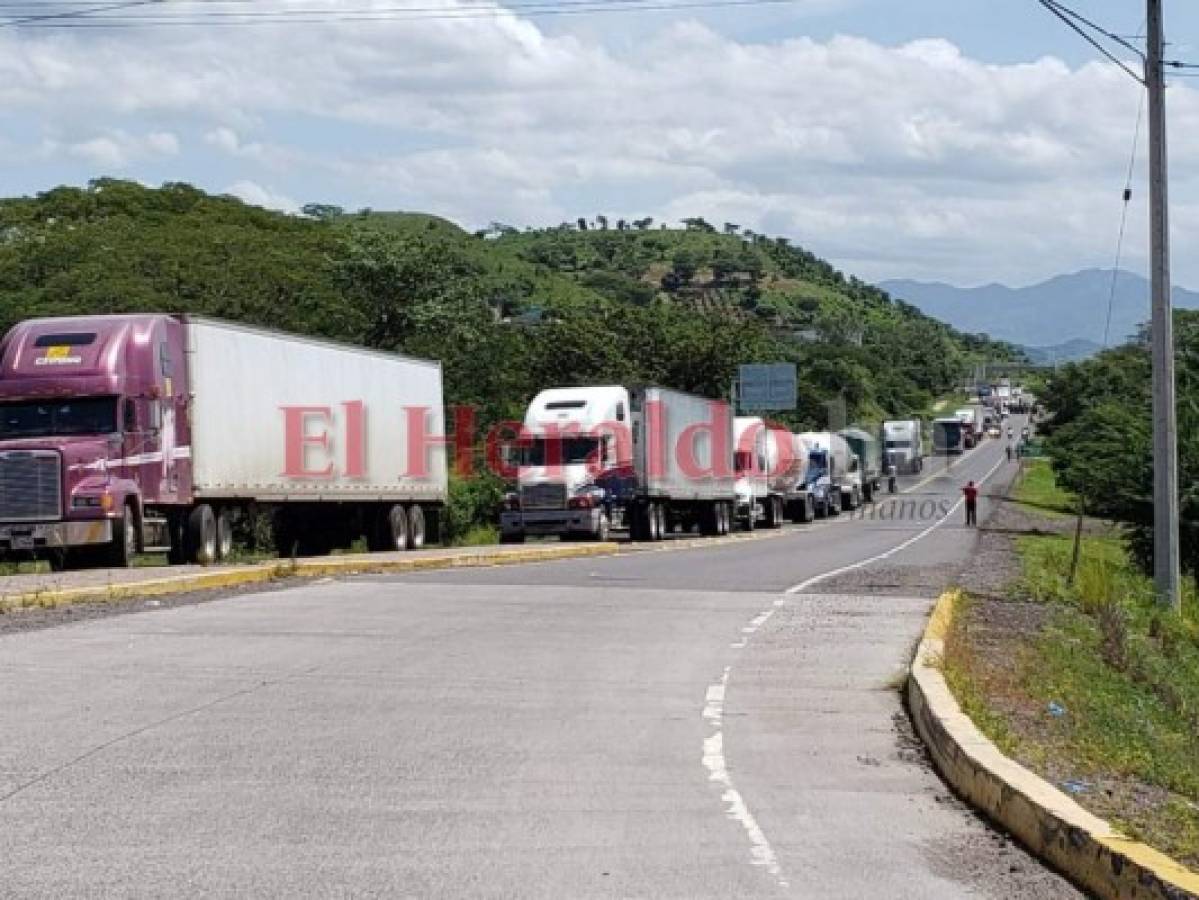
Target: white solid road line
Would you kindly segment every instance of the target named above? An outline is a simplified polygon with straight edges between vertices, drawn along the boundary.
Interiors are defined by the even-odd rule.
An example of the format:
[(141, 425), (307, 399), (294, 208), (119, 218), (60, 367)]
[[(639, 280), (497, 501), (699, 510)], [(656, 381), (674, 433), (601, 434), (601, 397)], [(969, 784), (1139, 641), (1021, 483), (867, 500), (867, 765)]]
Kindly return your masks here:
[[(752, 865), (764, 868), (782, 888), (788, 888), (789, 884), (780, 862), (767, 837), (734, 784), (724, 751), (723, 722), (726, 695), (733, 666), (724, 667), (721, 678), (707, 688), (702, 716), (713, 728), (713, 732), (703, 741), (701, 760), (710, 780), (722, 787), (721, 798), (725, 805), (727, 817), (741, 825), (749, 841)], [(963, 504), (964, 498), (960, 499), (938, 520), (918, 534), (882, 553), (810, 578), (788, 589), (783, 597), (773, 600), (771, 606), (756, 616), (742, 630), (741, 639), (729, 645), (731, 650), (738, 651), (745, 649), (753, 635), (787, 602), (786, 595), (795, 595), (822, 581), (891, 557), (918, 542), (944, 524)], [(980, 487), (1007, 461), (1001, 457), (977, 483)], [(905, 492), (910, 492), (947, 473), (939, 472)]]
[[(913, 545), (943, 525), (963, 504), (965, 498), (959, 498), (955, 504), (939, 519), (930, 526), (915, 536), (882, 553), (859, 561), (812, 577), (787, 589), (784, 593), (791, 595), (801, 593), (816, 584), (839, 575), (862, 568), (889, 558)], [(976, 483), (981, 487), (1006, 461), (1002, 458)]]

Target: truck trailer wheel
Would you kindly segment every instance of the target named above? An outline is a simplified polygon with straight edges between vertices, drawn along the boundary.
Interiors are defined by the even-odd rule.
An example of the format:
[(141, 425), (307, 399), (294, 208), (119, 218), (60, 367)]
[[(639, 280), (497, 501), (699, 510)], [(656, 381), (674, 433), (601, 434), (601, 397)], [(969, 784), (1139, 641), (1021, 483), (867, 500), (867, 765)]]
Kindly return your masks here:
[(524, 532), (507, 532), (505, 533), (501, 533), (500, 540), (501, 544), (524, 544), (526, 537)]
[[(756, 529), (757, 521), (757, 504), (751, 501), (748, 512), (745, 518), (745, 530), (751, 532)], [(765, 503), (766, 507), (769, 508), (770, 502), (770, 498), (766, 498)]]
[(412, 504), (408, 510), (408, 526), (407, 549), (421, 549), (426, 543), (426, 524), (423, 508), (418, 504)]
[(207, 504), (199, 504), (189, 512), (187, 524), (188, 554), (190, 561), (203, 565), (209, 565), (215, 561), (217, 553), (217, 530), (216, 519), (212, 507)]
[(230, 511), (222, 508), (216, 515), (216, 557), (220, 560), (225, 560), (232, 556), (233, 549), (233, 523)]
[(393, 505), (388, 511), (386, 521), (386, 533), (389, 541), (387, 549), (391, 551), (403, 551), (408, 549), (409, 533), (409, 521), (407, 513), (402, 505)]

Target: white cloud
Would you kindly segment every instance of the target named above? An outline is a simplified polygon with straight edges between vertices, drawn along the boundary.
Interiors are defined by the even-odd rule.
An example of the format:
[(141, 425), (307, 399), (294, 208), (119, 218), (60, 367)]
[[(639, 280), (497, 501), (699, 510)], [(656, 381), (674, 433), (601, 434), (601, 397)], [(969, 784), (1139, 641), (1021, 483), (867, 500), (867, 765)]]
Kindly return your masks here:
[(41, 156), (48, 157), (64, 154), (105, 170), (120, 170), (128, 168), (133, 163), (149, 159), (176, 156), (180, 151), (179, 139), (170, 132), (152, 132), (141, 135), (133, 135), (121, 130), (113, 130), (103, 134), (79, 140), (61, 140), (50, 138), (41, 143)]
[(239, 198), (248, 204), (290, 213), (297, 213), (300, 208), (300, 204), (290, 197), (273, 191), (251, 180), (246, 179), (237, 181), (220, 192)]
[[(596, 38), (547, 33), (529, 20), (499, 17), (232, 29), (187, 29), (54, 35), (0, 33), (0, 106), (29, 124), (24, 133), (52, 135), (90, 123), (97, 135), (59, 148), (102, 169), (173, 154), (166, 141), (130, 140), (136, 123), (167, 137), (186, 128), (205, 138), (179, 161), (178, 179), (239, 178), (232, 189), (251, 202), (294, 210), (291, 197), (386, 208), (426, 209), (476, 225), (498, 218), (516, 223), (553, 222), (597, 213), (674, 218), (694, 213), (764, 229), (780, 229), (868, 277), (907, 275), (974, 281), (1026, 279), (1110, 258), (1137, 103), (1136, 86), (1112, 66), (1093, 64), (1074, 69), (1050, 57), (1018, 65), (983, 64), (936, 38), (890, 47), (851, 36), (741, 43), (691, 21), (624, 39), (619, 52)], [(1196, 221), (1199, 209), (1199, 94), (1184, 82), (1170, 92), (1175, 221)], [(1135, 263), (1144, 232), (1133, 218), (1128, 257)], [(1183, 259), (1180, 274), (1199, 284), (1199, 263)], [(354, 6), (394, 6), (393, 0), (355, 0)], [(283, 5), (283, 0), (259, 0), (258, 8)], [(630, 17), (640, 28), (658, 20)]]

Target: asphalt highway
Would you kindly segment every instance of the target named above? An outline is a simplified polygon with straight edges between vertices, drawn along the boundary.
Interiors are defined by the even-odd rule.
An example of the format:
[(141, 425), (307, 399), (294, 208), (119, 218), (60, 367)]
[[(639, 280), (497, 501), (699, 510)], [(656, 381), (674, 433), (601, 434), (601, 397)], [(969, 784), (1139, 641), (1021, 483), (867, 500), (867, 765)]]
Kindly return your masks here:
[[(924, 572), (948, 572), (967, 563), (975, 539), (955, 505), (968, 477), (999, 485), (1015, 471), (995, 440), (942, 471), (940, 461), (872, 514), (788, 529), (785, 534), (697, 549), (666, 545), (608, 557), (502, 568), (349, 579), (0, 637), (0, 896), (825, 897), (1070, 897), (1074, 891), (962, 808), (930, 770), (908, 727), (895, 686), (939, 586)], [(874, 566), (915, 573), (909, 594), (884, 596), (846, 591), (837, 585)]]

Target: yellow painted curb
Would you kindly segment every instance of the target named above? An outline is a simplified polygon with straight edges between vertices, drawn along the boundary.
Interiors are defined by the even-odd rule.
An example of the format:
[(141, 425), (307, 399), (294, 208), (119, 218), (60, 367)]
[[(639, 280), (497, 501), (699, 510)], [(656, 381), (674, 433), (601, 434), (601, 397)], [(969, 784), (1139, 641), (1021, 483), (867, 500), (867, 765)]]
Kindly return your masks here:
[(0, 613), (32, 608), (52, 608), (77, 602), (104, 602), (124, 599), (237, 587), (268, 582), (287, 577), (309, 578), (378, 573), (390, 573), (448, 568), (493, 566), (616, 554), (620, 546), (611, 542), (554, 547), (465, 552), (438, 556), (379, 559), (368, 556), (340, 557), (292, 562), (286, 560), (222, 571), (193, 573), (131, 582), (32, 592), (0, 597)]
[(908, 704), (917, 731), (924, 741), (940, 774), (962, 797), (1018, 838), (1030, 851), (1088, 891), (1102, 898), (1163, 898), (1167, 900), (1199, 900), (1199, 875), (1158, 851), (1119, 834), (1109, 823), (1090, 813), (1046, 781), (1001, 753), (960, 709), (938, 667), (960, 592), (952, 591), (940, 596), (912, 662), (907, 687)]

